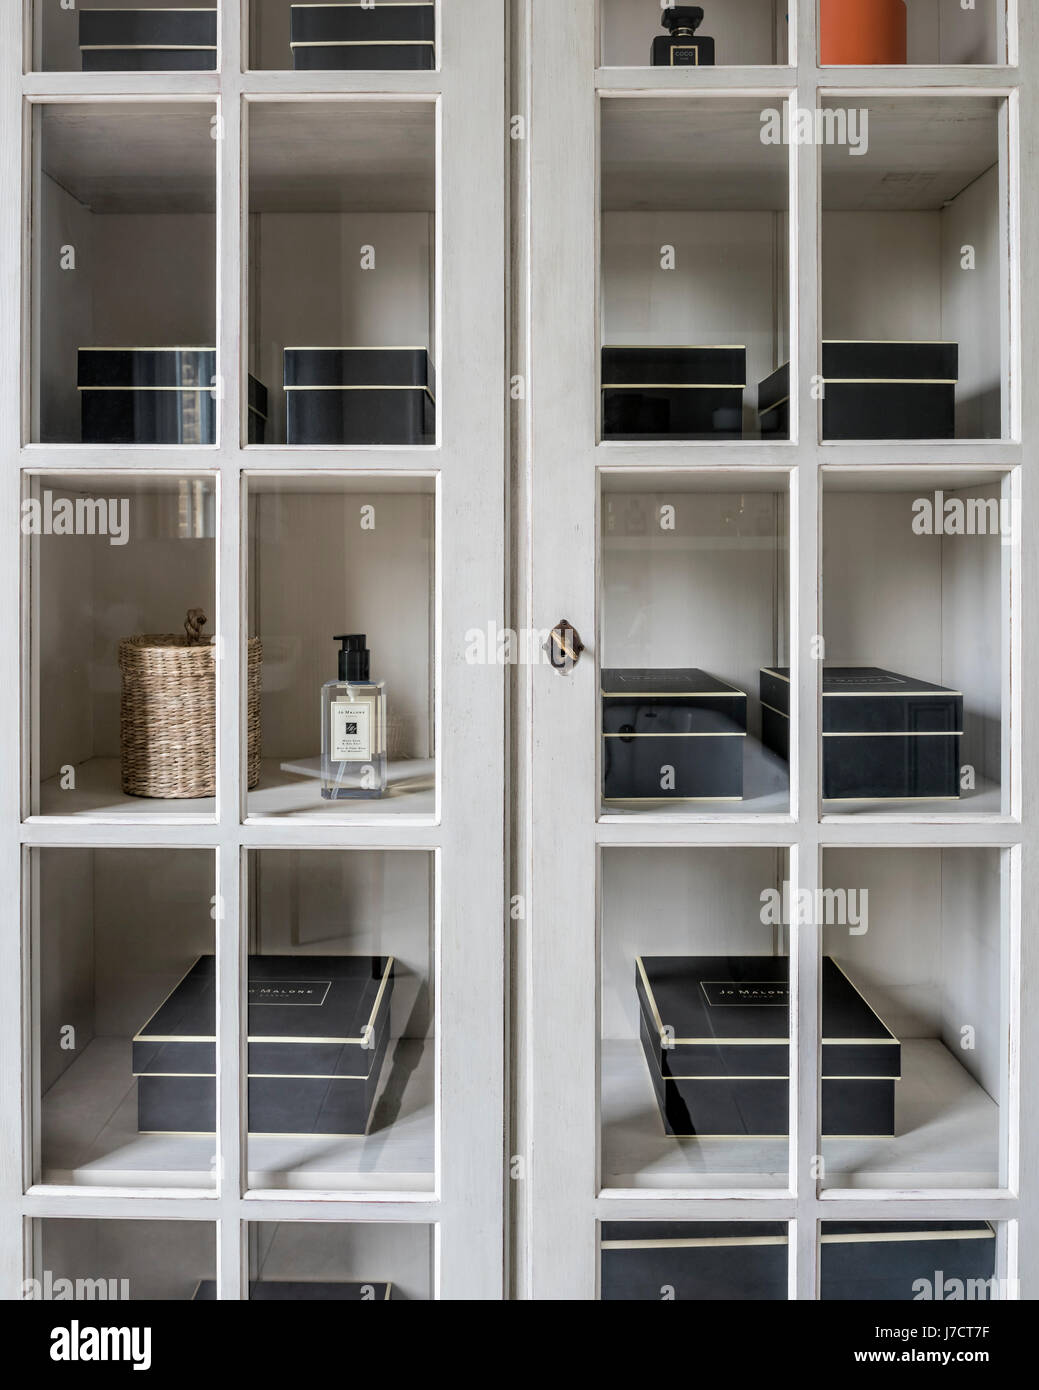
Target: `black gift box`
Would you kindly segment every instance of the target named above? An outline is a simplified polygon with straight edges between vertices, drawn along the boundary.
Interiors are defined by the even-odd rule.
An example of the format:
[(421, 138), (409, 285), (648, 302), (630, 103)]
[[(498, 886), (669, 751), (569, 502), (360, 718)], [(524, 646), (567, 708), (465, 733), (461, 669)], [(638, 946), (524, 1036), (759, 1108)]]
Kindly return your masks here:
[(788, 1226), (782, 1222), (603, 1222), (600, 1242), (601, 1300), (661, 1301), (666, 1294), (669, 1301), (786, 1300), (788, 1296)]
[[(824, 341), (822, 345), (823, 407), (823, 438), (827, 440), (948, 439), (955, 438), (955, 393), (958, 376), (958, 344), (948, 342)], [(758, 411), (762, 437), (789, 437), (789, 364), (785, 364), (758, 385)]]
[[(674, 957), (637, 957), (635, 977), (640, 1010), (640, 1036), (666, 1132), (686, 1136), (785, 1136), (789, 1128), (789, 963), (786, 957)], [(893, 1136), (895, 1084), (900, 1075), (901, 1046), (832, 958), (825, 956), (822, 963), (822, 1129), (825, 1136)]]
[(822, 1300), (881, 1301), (986, 1301), (996, 1297), (995, 1272), (996, 1245), (994, 1229), (984, 1221), (905, 1221), (901, 1222), (823, 1222), (821, 1229), (820, 1267)]
[[(94, 444), (165, 444), (210, 445), (216, 440), (216, 351), (212, 348), (154, 348), (79, 348), (78, 353), (78, 388), (81, 402), (82, 442)], [(267, 411), (267, 389), (250, 375), (248, 379), (249, 443), (262, 443)]]
[[(829, 800), (883, 799), (959, 799), (960, 743), (963, 727), (963, 694), (879, 668), (827, 668), (823, 671), (823, 798)], [(786, 756), (789, 719), (789, 672), (784, 668), (762, 669), (763, 742), (782, 756)]]
[(602, 350), (602, 437), (606, 440), (652, 440), (741, 439), (743, 431), (743, 393), (746, 383), (746, 350), (745, 346), (697, 347), (604, 346)]
[(606, 670), (602, 671), (603, 731), (603, 794), (605, 799), (740, 800), (743, 794), (743, 753), (747, 721), (746, 694), (698, 669), (632, 670)]
[(79, 20), (79, 41), (83, 71), (192, 71), (215, 70), (217, 66), (217, 10), (172, 8), (132, 10), (109, 9), (81, 10)]
[[(249, 1282), (248, 1295), (249, 1301), (393, 1301), (393, 1284), (384, 1282), (354, 1282), (257, 1280)], [(215, 1301), (217, 1296), (217, 1280), (201, 1280), (193, 1296), (193, 1301)]]
[[(366, 1133), (383, 1063), (387, 1051), (394, 964), (392, 956), (250, 956), (248, 967), (248, 1109), (250, 1134), (345, 1135)], [(212, 1133), (215, 1128), (215, 961), (202, 955), (133, 1040), (133, 1070), (138, 1079), (138, 1122), (141, 1132)]]
[(357, 4), (292, 5), (290, 11), (290, 40), (295, 70), (427, 70), (435, 67), (435, 4), (396, 4), (378, 0), (370, 7)]
[(284, 354), (284, 383), (287, 399), (287, 442), (291, 445), (419, 445), (435, 443), (434, 369), (425, 348), (286, 348)]

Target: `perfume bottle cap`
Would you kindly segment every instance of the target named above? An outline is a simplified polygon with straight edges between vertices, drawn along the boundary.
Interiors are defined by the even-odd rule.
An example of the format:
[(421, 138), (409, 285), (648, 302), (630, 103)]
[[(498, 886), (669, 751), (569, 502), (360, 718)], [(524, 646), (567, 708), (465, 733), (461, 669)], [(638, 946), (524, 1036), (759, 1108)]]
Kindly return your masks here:
[(366, 644), (366, 634), (354, 634), (352, 635), (337, 635), (334, 639), (342, 644), (338, 657), (338, 675), (340, 681), (363, 682), (369, 681), (370, 671), (370, 653)]
[(666, 29), (673, 32), (677, 29), (687, 29), (694, 32), (704, 20), (704, 11), (701, 6), (673, 5), (663, 11), (661, 22)]

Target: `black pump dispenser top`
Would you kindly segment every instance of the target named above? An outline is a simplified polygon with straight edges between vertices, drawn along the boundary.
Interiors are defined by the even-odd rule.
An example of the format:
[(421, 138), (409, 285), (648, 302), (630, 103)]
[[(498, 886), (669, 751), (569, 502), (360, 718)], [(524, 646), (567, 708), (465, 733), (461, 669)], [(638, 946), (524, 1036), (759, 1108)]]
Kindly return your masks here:
[(366, 635), (362, 634), (338, 635), (333, 639), (343, 644), (338, 654), (338, 676), (340, 681), (351, 682), (368, 682), (370, 675), (370, 653), (366, 645)]
[(662, 15), (661, 24), (675, 36), (691, 36), (704, 20), (704, 10), (700, 6), (672, 5), (665, 9)]

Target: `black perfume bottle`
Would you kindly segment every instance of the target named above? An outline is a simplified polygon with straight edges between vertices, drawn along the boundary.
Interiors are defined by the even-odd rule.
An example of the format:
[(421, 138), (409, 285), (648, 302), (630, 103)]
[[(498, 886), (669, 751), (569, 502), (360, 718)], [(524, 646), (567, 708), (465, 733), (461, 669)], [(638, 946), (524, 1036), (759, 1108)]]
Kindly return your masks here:
[(694, 34), (704, 19), (704, 11), (700, 6), (676, 5), (663, 10), (661, 22), (670, 33), (658, 36), (653, 40), (652, 61), (653, 66), (702, 66), (715, 64), (715, 42), (713, 38)]

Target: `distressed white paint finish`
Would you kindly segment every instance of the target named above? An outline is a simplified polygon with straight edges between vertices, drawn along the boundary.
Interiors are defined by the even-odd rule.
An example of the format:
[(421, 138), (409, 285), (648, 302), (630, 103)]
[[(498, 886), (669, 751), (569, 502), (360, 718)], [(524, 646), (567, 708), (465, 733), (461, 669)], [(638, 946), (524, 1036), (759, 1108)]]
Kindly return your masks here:
[[(22, 1279), (24, 1220), (68, 1216), (214, 1222), (221, 1297), (238, 1298), (249, 1272), (249, 1221), (362, 1223), (378, 1249), (380, 1224), (421, 1231), (425, 1254), (413, 1292), (448, 1298), (500, 1298), (503, 1287), (503, 779), (504, 675), (500, 667), (471, 667), (465, 660), (465, 632), (504, 621), (504, 77), (504, 7), (457, 0), (441, 25), (441, 72), (413, 74), (243, 74), (243, 6), (221, 5), (222, 70), (218, 75), (20, 74), (22, 6), (5, 6), (0, 22), (3, 45), (3, 166), (8, 186), (30, 198), (29, 162), (19, 116), (20, 97), (108, 105), (136, 97), (218, 99), (224, 127), (216, 148), (216, 335), (225, 399), (217, 448), (197, 451), (21, 445), (19, 419), (32, 420), (17, 333), (6, 333), (0, 352), (0, 374), (9, 517), (16, 516), (20, 466), (82, 475), (90, 488), (116, 470), (127, 470), (132, 485), (165, 469), (214, 475), (219, 521), (213, 625), (226, 638), (219, 670), (218, 797), (185, 821), (146, 805), (105, 819), (88, 797), (64, 816), (32, 816), (19, 831), (20, 769), (13, 740), (4, 745), (0, 784), (6, 832), (1, 853), (7, 901), (18, 901), (23, 876), (21, 844), (76, 848), (199, 848), (215, 851), (216, 943), (218, 964), (219, 1160), (215, 1195), (195, 1187), (123, 1189), (109, 1182), (86, 1190), (34, 1185), (22, 1139), (22, 1025), (32, 997), (14, 968), (5, 971), (0, 1096), (3, 1129), (0, 1276), (8, 1292)], [(299, 99), (313, 112), (322, 92), (335, 96), (342, 110), (358, 97), (435, 106), (437, 146), (434, 351), (438, 361), (442, 436), (438, 450), (242, 450), (244, 410), (237, 410), (247, 359), (246, 96)], [(245, 968), (246, 848), (425, 851), (433, 865), (430, 893), (437, 1040), (429, 1084), (438, 1108), (435, 1190), (417, 1176), (410, 1187), (403, 1157), (396, 1186), (376, 1176), (367, 1190), (246, 1191), (243, 1127), (241, 979)], [(419, 537), (433, 612), (423, 626), (436, 654), (431, 679), (435, 702), (416, 685), (421, 724), (450, 755), (424, 814), (343, 815), (302, 823), (277, 819), (244, 824), (241, 638), (249, 619), (245, 469), (313, 491), (315, 469), (362, 475), (399, 508), (412, 490), (434, 514), (436, 564), (432, 581), (428, 530)], [(12, 196), (3, 229), (0, 291), (9, 325), (24, 316), (26, 345), (34, 337), (18, 197)], [(26, 586), (23, 614), (8, 603), (5, 690), (31, 689), (29, 669), (15, 663), (20, 621), (35, 642)], [(17, 594), (22, 563), (15, 545), (4, 547), (7, 593)], [(11, 913), (6, 927), (10, 962), (19, 958), (19, 922)], [(423, 298), (423, 322), (434, 321)]]
[[(594, 817), (592, 743), (596, 720), (591, 644), (572, 678), (534, 672), (531, 797), (521, 842), (530, 864), (535, 931), (526, 956), (529, 1046), (520, 1060), (534, 1179), (520, 1209), (518, 1267), (533, 1297), (593, 1298), (596, 1293), (596, 1220), (784, 1218), (793, 1221), (791, 1294), (804, 1300), (818, 1297), (817, 1224), (825, 1218), (982, 1218), (1010, 1223), (1000, 1236), (1000, 1273), (1021, 1272), (1024, 1296), (1035, 1296), (1039, 1271), (1035, 1179), (1017, 1158), (1036, 1142), (1039, 1108), (1023, 1082), (1038, 1039), (1025, 1001), (1034, 997), (1039, 951), (1022, 931), (1021, 904), (1037, 891), (1033, 793), (1019, 783), (1037, 731), (1020, 694), (1037, 631), (1021, 601), (1036, 589), (1036, 560), (1014, 546), (929, 554), (919, 600), (928, 607), (890, 634), (946, 668), (980, 680), (982, 713), (997, 729), (978, 732), (979, 757), (1003, 772), (1003, 815), (997, 798), (986, 816), (928, 810), (822, 819), (818, 800), (819, 668), (810, 644), (822, 630), (823, 484), (834, 483), (833, 567), (827, 574), (827, 612), (856, 612), (875, 627), (852, 576), (837, 564), (863, 518), (892, 505), (885, 492), (959, 484), (974, 495), (1029, 493), (1018, 473), (1039, 420), (1026, 392), (1021, 435), (983, 443), (822, 445), (818, 405), (808, 391), (823, 333), (819, 151), (801, 146), (792, 156), (791, 322), (797, 406), (794, 445), (595, 444), (597, 190), (586, 166), (596, 135), (587, 93), (688, 102), (689, 76), (624, 66), (591, 72), (597, 39), (592, 0), (565, 7), (531, 0), (531, 328), (534, 364), (528, 467), (535, 525), (528, 570), (536, 622), (545, 625), (566, 614), (589, 640), (590, 614), (603, 573), (588, 508), (598, 505), (595, 467), (646, 472), (658, 493), (661, 472), (791, 468), (790, 549), (795, 818)], [(935, 1085), (950, 1099), (941, 1144), (897, 1143), (885, 1165), (865, 1174), (853, 1150), (834, 1149), (831, 1176), (818, 1181), (819, 956), (828, 941), (815, 925), (792, 929), (793, 1086), (789, 1184), (743, 1190), (748, 1163), (736, 1161), (724, 1181), (668, 1182), (674, 1160), (620, 1130), (609, 1147), (626, 1190), (596, 1168), (597, 1036), (622, 1049), (624, 969), (617, 942), (637, 938), (638, 873), (623, 869), (626, 852), (658, 856), (712, 847), (760, 852), (767, 845), (786, 845), (793, 884), (810, 889), (827, 883), (827, 870), (861, 852), (899, 868), (899, 905), (918, 903), (924, 927), (905, 972), (897, 971), (883, 940), (851, 943), (868, 968), (898, 977), (917, 1018), (907, 1104)], [(1006, 307), (964, 351), (969, 392), (984, 393), (996, 359), (1034, 361), (1033, 328), (1019, 322), (1011, 287), (1035, 285), (1034, 189), (1020, 191), (1018, 132), (1033, 129), (1037, 113), (1031, 84), (1039, 21), (1022, 15), (1024, 68), (818, 69), (816, 6), (796, 5), (798, 69), (717, 68), (695, 75), (704, 97), (754, 95), (771, 106), (789, 92), (806, 108), (820, 97), (860, 106), (872, 95), (1010, 94), (1009, 113), (1000, 114), (999, 237), (992, 241), (995, 178), (964, 194), (937, 226), (926, 209), (899, 212), (905, 227), (920, 217), (912, 294), (935, 322), (959, 323), (995, 292)], [(992, 61), (1001, 40), (1001, 6), (985, 7), (983, 39), (966, 46), (939, 32), (937, 6), (917, 3), (912, 16), (912, 61)], [(959, 286), (943, 259), (965, 220), (1005, 268), (987, 264), (976, 285)], [(986, 1016), (986, 1042), (969, 1069), (944, 1064), (956, 1016), (973, 1010)], [(603, 61), (625, 65), (647, 61), (620, 42), (616, 19), (624, 7), (606, 0)], [(608, 1050), (613, 1101), (629, 1109), (623, 1058)], [(552, 1065), (563, 1029), (569, 1042), (565, 1075)], [(654, 924), (653, 941), (682, 939), (677, 903), (673, 934)], [(898, 547), (880, 527), (877, 542), (894, 568)], [(895, 315), (905, 299), (879, 294), (876, 309)], [(829, 285), (842, 278), (836, 246), (824, 269)], [(671, 874), (655, 876), (653, 890), (677, 895)], [(725, 902), (725, 890), (704, 881), (708, 902)], [(900, 908), (892, 908), (880, 937), (896, 932)], [(621, 301), (611, 286), (602, 302), (611, 317)], [(598, 873), (594, 841), (608, 858)], [(861, 318), (875, 307), (860, 293)]]

